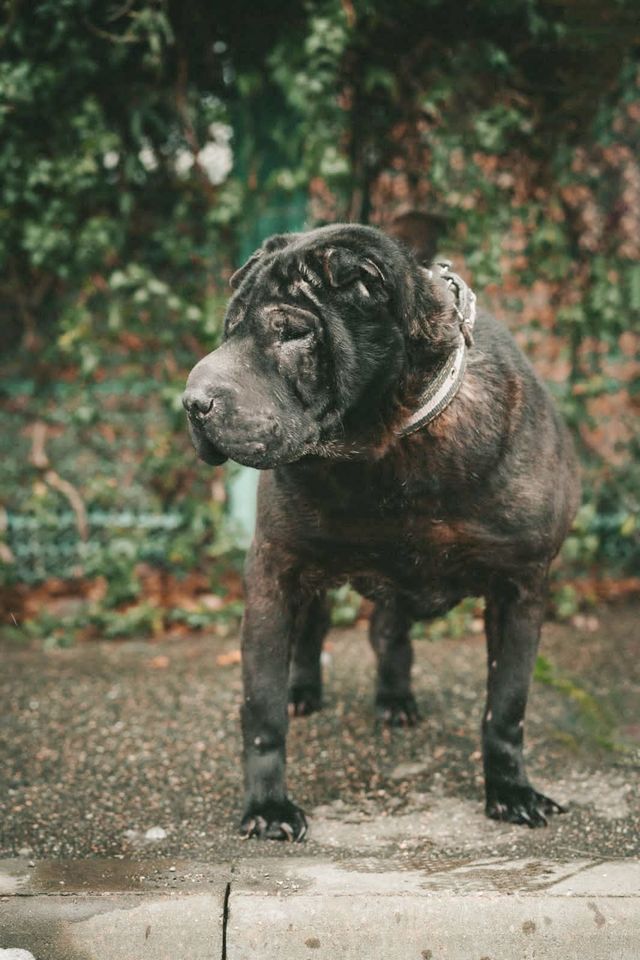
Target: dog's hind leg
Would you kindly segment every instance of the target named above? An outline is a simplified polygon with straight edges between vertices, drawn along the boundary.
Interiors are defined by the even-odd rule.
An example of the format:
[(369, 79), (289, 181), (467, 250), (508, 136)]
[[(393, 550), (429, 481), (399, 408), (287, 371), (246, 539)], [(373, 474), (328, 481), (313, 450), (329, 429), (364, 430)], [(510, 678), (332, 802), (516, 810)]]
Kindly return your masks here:
[(504, 581), (488, 595), (485, 615), (488, 657), (488, 683), (487, 700), (483, 721), (483, 752), (486, 794), (486, 813), (491, 818), (538, 827), (546, 824), (550, 815), (564, 810), (559, 804), (535, 790), (526, 776), (523, 757), (523, 725), (530, 681), (535, 662), (546, 597), (546, 578), (539, 578), (537, 582), (524, 585)]
[(324, 638), (330, 626), (330, 616), (329, 607), (325, 591), (321, 591), (313, 596), (308, 606), (300, 616), (294, 639), (289, 679), (289, 716), (305, 716), (322, 708), (321, 651)]
[(377, 680), (375, 698), (375, 708), (378, 719), (391, 726), (412, 726), (418, 721), (419, 716), (411, 685), (411, 671), (413, 655), (409, 633), (412, 621), (399, 597), (392, 595), (376, 602), (370, 623), (369, 638), (377, 658)]

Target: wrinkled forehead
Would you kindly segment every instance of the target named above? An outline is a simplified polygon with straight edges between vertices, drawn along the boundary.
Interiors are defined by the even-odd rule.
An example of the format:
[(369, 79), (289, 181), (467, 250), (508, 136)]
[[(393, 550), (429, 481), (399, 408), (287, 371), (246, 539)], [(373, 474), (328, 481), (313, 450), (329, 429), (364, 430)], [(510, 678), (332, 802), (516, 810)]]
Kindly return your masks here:
[(266, 291), (275, 294), (290, 289), (292, 293), (298, 291), (301, 280), (317, 291), (327, 284), (327, 267), (332, 252), (330, 244), (321, 245), (300, 241), (290, 244), (284, 248), (267, 254), (257, 262), (250, 275), (254, 282)]
[(245, 318), (250, 318), (252, 327), (270, 321), (274, 308), (289, 307), (318, 315), (323, 304), (323, 282), (320, 265), (314, 264), (310, 265), (304, 257), (292, 251), (287, 250), (268, 254), (253, 266), (228, 304), (225, 320), (225, 331), (227, 335), (237, 328)]
[(264, 255), (254, 264), (229, 304), (228, 314), (250, 307), (264, 306), (275, 303), (304, 303), (308, 306), (319, 305), (319, 299), (323, 297), (323, 290), (329, 286), (325, 265), (332, 252), (326, 244), (323, 248), (312, 247), (308, 244), (297, 244)]
[(354, 315), (374, 313), (397, 299), (395, 275), (403, 276), (407, 274), (406, 258), (395, 242), (376, 229), (360, 225), (343, 224), (319, 228), (305, 233), (275, 235), (267, 240), (231, 278), (231, 286), (237, 291), (229, 305), (227, 316), (239, 318), (242, 314), (260, 313), (266, 304), (288, 305), (305, 308), (315, 313), (355, 311)]

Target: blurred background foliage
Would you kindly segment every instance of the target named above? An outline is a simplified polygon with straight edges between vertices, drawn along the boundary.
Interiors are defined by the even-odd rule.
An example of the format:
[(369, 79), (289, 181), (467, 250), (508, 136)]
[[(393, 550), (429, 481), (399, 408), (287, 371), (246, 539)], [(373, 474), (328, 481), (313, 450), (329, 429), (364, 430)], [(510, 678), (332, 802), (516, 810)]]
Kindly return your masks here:
[[(229, 516), (229, 473), (198, 464), (187, 439), (179, 397), (190, 365), (217, 344), (231, 270), (271, 232), (342, 220), (371, 222), (399, 237), (425, 258), (444, 252), (510, 328), (547, 381), (575, 432), (584, 466), (585, 502), (557, 567), (556, 612), (567, 617), (584, 601), (635, 588), (640, 561), (637, 407), (640, 298), (640, 34), (635, 0), (481, 0), (453, 5), (442, 0), (274, 0), (269, 4), (158, 0), (7, 0), (0, 32), (0, 307), (2, 398), (0, 441), (0, 573), (9, 630), (42, 632), (52, 644), (80, 637), (162, 632), (206, 626), (224, 631), (238, 617), (240, 552)], [(357, 615), (359, 603), (342, 590), (335, 605), (340, 623)]]

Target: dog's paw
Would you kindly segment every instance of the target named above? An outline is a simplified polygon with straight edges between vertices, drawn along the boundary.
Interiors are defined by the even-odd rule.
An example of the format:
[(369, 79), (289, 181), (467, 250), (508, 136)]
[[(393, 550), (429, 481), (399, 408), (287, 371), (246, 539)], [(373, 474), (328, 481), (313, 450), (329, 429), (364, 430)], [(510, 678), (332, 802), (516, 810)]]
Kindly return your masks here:
[(287, 798), (281, 801), (251, 806), (245, 813), (240, 824), (240, 832), (244, 838), (248, 839), (254, 837), (262, 839), (280, 840), (292, 842), (298, 842), (303, 840), (307, 832), (307, 822), (304, 812)]
[(310, 684), (294, 684), (289, 688), (288, 703), (289, 717), (296, 717), (307, 716), (322, 709), (322, 697), (321, 688)]
[(397, 695), (382, 694), (378, 693), (375, 700), (375, 710), (377, 722), (394, 727), (408, 727), (415, 726), (420, 718), (415, 699), (412, 693)]
[(566, 812), (567, 808), (562, 806), (552, 799), (538, 792), (530, 785), (525, 785), (509, 783), (487, 786), (486, 815), (491, 818), (516, 824), (524, 824), (531, 828), (543, 827), (548, 824), (549, 817), (555, 814)]

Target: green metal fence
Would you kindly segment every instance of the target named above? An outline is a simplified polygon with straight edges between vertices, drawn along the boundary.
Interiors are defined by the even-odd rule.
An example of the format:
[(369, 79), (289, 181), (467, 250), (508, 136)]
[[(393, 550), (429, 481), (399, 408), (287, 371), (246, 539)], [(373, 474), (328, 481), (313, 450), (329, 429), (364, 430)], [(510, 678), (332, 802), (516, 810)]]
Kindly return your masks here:
[(121, 553), (123, 560), (131, 559), (156, 565), (165, 563), (170, 550), (172, 540), (186, 523), (186, 519), (178, 513), (163, 514), (128, 511), (89, 510), (87, 539), (80, 538), (76, 515), (70, 511), (44, 517), (7, 512), (5, 518), (5, 542), (10, 552), (7, 564), (11, 581), (34, 585), (53, 577), (71, 579), (89, 573), (99, 566), (99, 556), (108, 550), (113, 554)]

